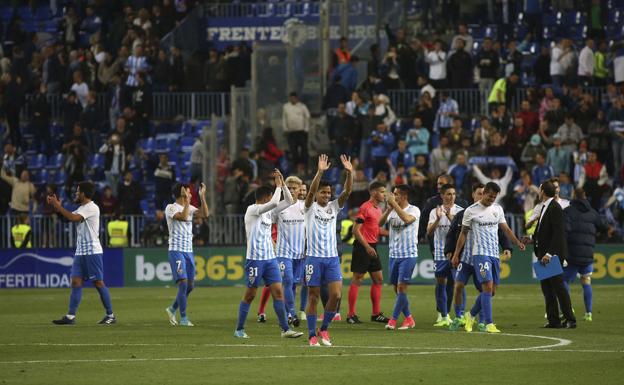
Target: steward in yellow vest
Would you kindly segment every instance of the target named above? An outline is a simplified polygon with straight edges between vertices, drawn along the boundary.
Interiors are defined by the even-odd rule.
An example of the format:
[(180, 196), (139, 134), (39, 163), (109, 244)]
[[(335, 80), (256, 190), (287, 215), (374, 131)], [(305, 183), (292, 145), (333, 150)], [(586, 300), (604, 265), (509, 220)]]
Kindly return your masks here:
[(128, 222), (119, 218), (115, 218), (114, 220), (109, 222), (107, 226), (107, 230), (109, 239), (109, 247), (128, 247)]
[(31, 241), (32, 237), (31, 228), (28, 224), (28, 216), (20, 216), (18, 224), (14, 225), (11, 229), (11, 233), (12, 247), (17, 248), (32, 248), (32, 243)]

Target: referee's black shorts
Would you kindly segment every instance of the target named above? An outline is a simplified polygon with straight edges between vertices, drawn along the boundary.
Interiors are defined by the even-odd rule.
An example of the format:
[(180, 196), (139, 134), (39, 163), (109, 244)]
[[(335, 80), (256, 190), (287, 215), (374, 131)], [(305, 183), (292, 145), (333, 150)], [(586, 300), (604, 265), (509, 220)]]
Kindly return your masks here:
[[(353, 246), (352, 258), (351, 265), (351, 272), (363, 274), (367, 272), (371, 273), (382, 270), (382, 267), (379, 256), (375, 257), (369, 255), (366, 251), (365, 247), (359, 242), (355, 239)], [(369, 243), (370, 246), (376, 250), (376, 243)]]

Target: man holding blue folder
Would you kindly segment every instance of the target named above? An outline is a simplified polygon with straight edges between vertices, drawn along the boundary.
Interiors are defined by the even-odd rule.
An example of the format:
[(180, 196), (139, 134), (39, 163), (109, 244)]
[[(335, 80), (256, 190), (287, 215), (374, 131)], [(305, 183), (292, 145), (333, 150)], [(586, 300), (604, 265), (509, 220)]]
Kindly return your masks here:
[[(541, 286), (546, 302), (546, 309), (548, 321), (544, 328), (576, 328), (576, 320), (572, 310), (570, 296), (564, 285), (561, 266), (556, 265), (564, 262), (568, 254), (566, 238), (564, 214), (562, 209), (555, 199), (556, 189), (552, 182), (546, 180), (540, 187), (540, 197), (543, 203), (540, 213), (536, 230), (533, 236), (535, 254), (539, 262), (544, 266), (551, 264), (547, 269), (535, 269), (540, 278)], [(559, 306), (565, 318), (563, 324), (559, 317)]]

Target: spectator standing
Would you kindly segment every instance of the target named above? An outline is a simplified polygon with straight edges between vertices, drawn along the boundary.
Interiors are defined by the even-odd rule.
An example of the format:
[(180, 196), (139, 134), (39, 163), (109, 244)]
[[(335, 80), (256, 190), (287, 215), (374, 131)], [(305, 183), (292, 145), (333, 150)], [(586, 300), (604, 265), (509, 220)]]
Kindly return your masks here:
[(120, 212), (124, 213), (124, 215), (138, 215), (142, 214), (140, 202), (145, 196), (143, 188), (139, 182), (133, 180), (132, 172), (126, 171), (124, 174), (124, 180), (119, 184), (118, 191), (118, 201), (120, 205)]
[(492, 110), (499, 105), (504, 105), (508, 108), (510, 108), (515, 94), (515, 87), (518, 83), (519, 77), (517, 73), (513, 73), (507, 77), (502, 78), (498, 79), (492, 88), (488, 98), (488, 103), (490, 107), (490, 110)]
[(447, 171), (449, 167), (452, 156), (452, 151), (448, 147), (448, 136), (442, 136), (439, 141), (438, 147), (432, 150), (430, 158), (431, 172), (434, 175), (438, 175)]
[(535, 76), (535, 84), (540, 85), (551, 84), (550, 60), (551, 61), (549, 48), (545, 45), (543, 45), (540, 50), (540, 53), (537, 58), (533, 66), (533, 72)]
[(593, 39), (587, 39), (584, 48), (580, 51), (578, 61), (578, 79), (581, 86), (586, 87), (593, 85), (593, 80), (595, 64), (596, 59), (593, 51), (594, 47), (594, 43)]
[(609, 76), (609, 69), (607, 65), (607, 54), (608, 46), (606, 41), (601, 41), (598, 45), (598, 50), (595, 52), (594, 57), (595, 62), (594, 65), (594, 77), (593, 82), (595, 86), (604, 86), (607, 84), (607, 80)]
[(125, 65), (125, 69), (127, 73), (125, 97), (123, 99), (122, 106), (126, 106), (130, 104), (132, 93), (138, 85), (137, 73), (145, 73), (149, 68), (148, 60), (144, 53), (143, 45), (140, 44), (135, 47), (132, 55), (127, 58)]
[(34, 198), (36, 190), (34, 185), (30, 181), (30, 175), (28, 170), (22, 170), (19, 178), (14, 175), (7, 172), (7, 168), (3, 166), (0, 171), (0, 177), (8, 184), (12, 187), (10, 206), (12, 215), (28, 214), (30, 209), (30, 205), (33, 204), (33, 211), (36, 211), (36, 202)]
[(119, 181), (126, 168), (126, 156), (124, 147), (121, 142), (121, 138), (118, 133), (114, 133), (108, 139), (107, 143), (103, 144), (99, 151), (105, 158), (105, 165), (104, 169), (108, 185), (113, 189), (113, 195), (117, 196)]
[(426, 127), (422, 127), (422, 119), (419, 117), (414, 117), (414, 127), (408, 130), (406, 135), (406, 139), (408, 150), (411, 154), (414, 159), (418, 155), (427, 155), (429, 152), (429, 144), (430, 134)]
[(386, 89), (397, 89), (401, 88), (401, 81), (400, 77), (401, 69), (399, 64), (397, 50), (396, 46), (390, 46), (387, 52), (382, 61), (380, 68), (380, 72)]
[(65, 102), (63, 109), (63, 119), (64, 135), (66, 139), (71, 136), (75, 123), (80, 121), (81, 114), (82, 112), (82, 108), (77, 99), (75, 91), (70, 91), (67, 96)]
[(35, 138), (34, 137), (38, 152), (43, 152), (50, 156), (53, 151), (51, 142), (50, 127), (50, 116), (51, 112), (50, 105), (47, 99), (47, 89), (45, 83), (42, 82), (30, 103), (31, 103), (32, 118), (31, 123), (34, 130)]
[(448, 174), (453, 177), (455, 184), (455, 188), (457, 191), (457, 195), (460, 196), (465, 195), (470, 189), (470, 167), (468, 166), (466, 156), (462, 153), (457, 153), (455, 163), (450, 166), (448, 170)]
[(472, 49), (474, 42), (473, 38), (468, 32), (468, 25), (464, 22), (460, 22), (458, 26), (458, 32), (452, 39), (451, 44), (452, 50), (448, 53), (452, 54), (458, 50), (457, 41), (462, 40), (464, 44), (463, 44), (462, 48), (466, 53), (470, 55), (472, 51)]
[(501, 178), (501, 170), (497, 167), (493, 167), (489, 177), (486, 176), (481, 170), (478, 165), (474, 164), (473, 167), (473, 172), (476, 177), (479, 181), (485, 185), (490, 182), (496, 183), (501, 188), (501, 192), (498, 195), (495, 202), (500, 204), (500, 203), (507, 194), (508, 188), (511, 181), (513, 177), (513, 171), (511, 167), (507, 166), (505, 174)]
[(519, 117), (514, 118), (514, 127), (508, 132), (506, 143), (509, 150), (509, 154), (514, 160), (518, 165), (521, 161), (521, 155), (524, 149), (524, 144), (528, 142), (531, 136), (531, 134), (525, 126), (524, 121)]
[(190, 164), (191, 170), (191, 180), (200, 179), (203, 174), (204, 150), (204, 144), (201, 136), (196, 137), (191, 150)]
[(393, 151), (390, 155), (390, 159), (392, 164), (395, 169), (399, 168), (399, 165), (402, 165), (406, 170), (414, 166), (414, 157), (407, 149), (407, 145), (406, 140), (400, 139), (397, 145), (397, 149)]
[(175, 169), (169, 163), (168, 154), (159, 154), (159, 162), (154, 172), (155, 190), (155, 206), (157, 210), (164, 210), (164, 207), (171, 202), (172, 188), (176, 179)]
[(112, 216), (118, 209), (117, 200), (113, 194), (113, 190), (110, 186), (106, 186), (103, 190), (102, 194), (100, 195), (98, 205), (100, 208), (101, 215), (106, 216)]
[(477, 55), (475, 62), (477, 67), (479, 70), (479, 85), (480, 93), (484, 96), (483, 99), (486, 99), (485, 95), (489, 95), (491, 89), (495, 80), (498, 76), (498, 70), (500, 63), (499, 55), (493, 48), (492, 38), (486, 37), (483, 42), (482, 48)]
[(87, 104), (87, 99), (89, 91), (89, 86), (85, 83), (83, 79), (83, 75), (81, 71), (73, 71), (73, 79), (74, 83), (72, 85), (70, 89), (71, 91), (75, 92), (77, 98), (82, 108), (85, 108)]
[(357, 66), (359, 62), (359, 57), (355, 56), (351, 56), (349, 62), (343, 64), (339, 64), (334, 70), (332, 74), (332, 86), (335, 82), (343, 86), (346, 91), (343, 92), (344, 95), (348, 95), (357, 89), (358, 81), (358, 75)]
[(611, 134), (612, 144), (613, 162), (616, 175), (622, 169), (624, 162), (624, 99), (620, 97), (614, 100), (612, 107), (607, 116), (608, 126), (609, 124), (609, 130)]
[(390, 154), (395, 144), (394, 136), (388, 131), (388, 127), (383, 123), (379, 123), (376, 128), (371, 134), (370, 138), (368, 139), (368, 143), (371, 149), (373, 171), (373, 175), (377, 175), (379, 171), (383, 171), (387, 174), (389, 173), (388, 166), (386, 161)]
[(308, 137), (310, 114), (306, 105), (300, 102), (297, 92), (291, 92), (289, 96), (289, 102), (283, 105), (282, 121), (284, 133), (286, 134), (289, 146), (291, 159), (297, 166), (298, 170), (305, 168), (308, 160)]
[(523, 120), (524, 124), (527, 129), (531, 134), (535, 134), (538, 130), (539, 124), (539, 115), (535, 110), (531, 108), (530, 102), (527, 100), (523, 100), (521, 103), (521, 107), (520, 111), (516, 113), (516, 116), (521, 118)]
[(349, 92), (347, 90), (341, 83), (342, 77), (339, 75), (334, 74), (332, 81), (332, 83), (328, 88), (324, 97), (322, 106), (323, 110), (334, 110), (338, 107), (340, 103), (345, 103), (349, 101), (349, 95), (353, 94), (353, 91)]
[(523, 164), (526, 170), (532, 170), (535, 163), (535, 156), (540, 152), (542, 156), (546, 156), (547, 152), (545, 148), (541, 142), (541, 137), (537, 134), (533, 134), (530, 139), (525, 145), (520, 158), (521, 163)]
[(583, 139), (583, 134), (581, 128), (575, 124), (574, 120), (574, 116), (570, 113), (565, 115), (564, 123), (558, 128), (557, 133), (560, 137), (564, 148), (571, 152), (575, 150), (578, 146), (579, 142)]
[(89, 91), (87, 98), (87, 104), (82, 112), (80, 121), (84, 131), (88, 147), (89, 153), (95, 153), (99, 150), (100, 136), (101, 115), (97, 105), (96, 94), (94, 91)]
[(446, 88), (446, 77), (447, 79), (446, 66), (447, 54), (442, 48), (442, 43), (440, 40), (436, 40), (434, 44), (433, 50), (427, 52), (426, 55), (425, 60), (429, 65), (429, 81), (435, 89), (441, 89)]
[(339, 40), (339, 46), (334, 51), (332, 57), (332, 67), (335, 68), (342, 64), (349, 64), (351, 57), (351, 53), (348, 46), (348, 41), (347, 37), (341, 37)]
[(586, 162), (582, 169), (577, 186), (584, 189), (591, 204), (594, 209), (599, 209), (601, 206), (601, 199), (608, 181), (608, 175), (605, 167), (599, 160), (598, 162), (597, 154), (589, 151)]
[(547, 155), (546, 161), (547, 165), (553, 167), (554, 175), (558, 175), (563, 172), (569, 175), (571, 168), (571, 152), (567, 149), (562, 147), (562, 142), (561, 137), (558, 133), (552, 136), (553, 142), (553, 146), (548, 150)]
[(456, 89), (471, 88), (473, 84), (473, 77), (472, 58), (469, 52), (464, 49), (466, 44), (466, 43), (462, 38), (454, 39), (454, 46), (455, 50), (449, 57), (447, 65), (447, 69), (450, 87)]
[(447, 91), (439, 91), (440, 97), (440, 104), (436, 114), (434, 126), (434, 132), (443, 135), (451, 128), (454, 118), (459, 116), (459, 110), (458, 103), (454, 99), (450, 98)]
[(328, 131), (330, 142), (335, 150), (336, 157), (342, 154), (352, 154), (353, 143), (359, 140), (360, 135), (357, 131), (356, 123), (354, 118), (346, 113), (346, 104), (342, 102), (338, 104), (337, 115), (329, 120)]
[(535, 157), (535, 161), (536, 165), (532, 169), (531, 174), (533, 183), (537, 186), (541, 185), (544, 182), (557, 175), (559, 175), (554, 172), (553, 168), (545, 163), (545, 159), (543, 155), (538, 152)]
[(21, 144), (20, 112), (25, 102), (25, 91), (22, 78), (18, 75), (5, 73), (1, 78), (4, 88), (4, 93), (2, 99), (2, 103), (9, 131), (9, 136), (13, 145), (19, 148)]
[(523, 60), (523, 56), (521, 52), (517, 48), (516, 41), (512, 40), (507, 43), (507, 53), (505, 57), (502, 61), (504, 68), (504, 76), (509, 77), (513, 73), (519, 74), (521, 70), (521, 65)]

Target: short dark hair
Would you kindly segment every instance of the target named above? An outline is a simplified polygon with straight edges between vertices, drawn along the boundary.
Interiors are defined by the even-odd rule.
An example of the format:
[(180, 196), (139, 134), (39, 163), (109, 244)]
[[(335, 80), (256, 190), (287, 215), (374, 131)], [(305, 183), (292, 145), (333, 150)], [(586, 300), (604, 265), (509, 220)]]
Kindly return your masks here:
[(88, 181), (78, 182), (78, 187), (80, 191), (84, 194), (86, 198), (91, 199), (94, 197), (95, 193), (95, 186), (92, 182)]
[(553, 183), (549, 181), (546, 181), (542, 183), (541, 188), (545, 195), (550, 198), (554, 197), (556, 193), (556, 189)]
[(172, 194), (176, 199), (181, 197), (181, 192), (183, 187), (185, 188), (189, 188), (189, 185), (187, 184), (181, 183), (177, 183), (173, 186), (172, 190)]
[(370, 191), (368, 192), (373, 192), (373, 191), (386, 186), (384, 183), (377, 181), (375, 181), (370, 184), (368, 190)]
[(298, 96), (297, 92), (290, 92), (289, 95), (289, 97), (298, 97)]
[(499, 185), (493, 182), (488, 182), (484, 187), (484, 192), (489, 192), (487, 191), (493, 192), (500, 193), (501, 189)]
[(472, 185), (472, 192), (474, 192), (479, 189), (482, 188), (486, 187), (485, 186), (484, 184), (480, 182), (477, 182)]
[(254, 196), (255, 194), (255, 200), (258, 201), (268, 196), (273, 194), (273, 189), (268, 186), (264, 185), (259, 187), (255, 190)]
[(451, 189), (455, 189), (455, 186), (452, 184), (449, 183), (445, 184), (441, 187), (440, 191), (443, 195), (447, 190)]
[(560, 183), (559, 178), (560, 177), (554, 176), (550, 178), (549, 177), (548, 181), (554, 184), (555, 183), (559, 184)]
[(319, 183), (319, 185), (317, 191), (321, 189), (322, 188), (326, 187), (330, 187), (330, 190), (332, 185), (329, 181), (323, 180), (322, 179)]
[(584, 189), (580, 187), (574, 190), (574, 194), (576, 199), (586, 199), (586, 193)]
[(412, 190), (412, 189), (409, 185), (405, 184), (399, 184), (401, 185), (396, 185), (394, 188), (403, 194), (409, 196)]

